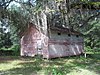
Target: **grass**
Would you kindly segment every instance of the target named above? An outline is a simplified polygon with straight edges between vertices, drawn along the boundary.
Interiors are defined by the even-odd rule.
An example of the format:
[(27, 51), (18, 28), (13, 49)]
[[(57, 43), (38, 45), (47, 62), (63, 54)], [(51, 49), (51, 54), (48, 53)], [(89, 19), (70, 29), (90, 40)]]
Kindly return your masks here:
[(96, 57), (89, 57), (85, 58), (82, 56), (68, 57), (62, 58), (58, 58), (49, 60), (45, 59), (42, 59), (38, 57), (32, 58), (26, 57), (22, 58), (24, 57), (12, 56), (4, 56), (0, 57), (0, 75), (99, 75), (100, 73), (100, 58), (96, 58), (99, 57), (100, 57), (99, 55)]

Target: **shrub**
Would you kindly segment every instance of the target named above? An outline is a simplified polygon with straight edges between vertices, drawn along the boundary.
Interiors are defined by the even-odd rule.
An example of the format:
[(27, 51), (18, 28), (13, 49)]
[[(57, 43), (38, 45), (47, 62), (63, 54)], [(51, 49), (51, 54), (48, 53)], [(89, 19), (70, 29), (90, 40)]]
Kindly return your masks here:
[(2, 47), (1, 50), (1, 51), (3, 54), (4, 55), (15, 55), (15, 56), (20, 54), (20, 45), (16, 44), (13, 45), (9, 48)]
[(16, 44), (12, 45), (9, 49), (8, 47), (8, 50), (12, 50), (13, 51), (13, 55), (15, 55), (15, 56), (20, 54), (20, 45)]
[(90, 48), (92, 47), (88, 46), (86, 48), (85, 46), (85, 51), (88, 52), (92, 52), (94, 50)]

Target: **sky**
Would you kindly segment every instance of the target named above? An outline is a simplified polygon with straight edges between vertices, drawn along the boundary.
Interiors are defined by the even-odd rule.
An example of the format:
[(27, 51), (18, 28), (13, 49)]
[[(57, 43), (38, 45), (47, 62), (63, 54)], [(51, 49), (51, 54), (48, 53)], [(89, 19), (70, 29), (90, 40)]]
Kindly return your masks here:
[[(9, 5), (10, 8), (12, 5), (18, 5), (16, 6), (20, 7), (20, 4), (14, 1), (12, 1)], [(30, 2), (33, 4), (35, 4), (35, 1), (37, 0), (31, 0)], [(23, 2), (27, 2), (29, 0), (22, 0)], [(17, 0), (19, 1), (21, 0)]]
[[(9, 4), (8, 8), (10, 8), (14, 5), (16, 5), (18, 7), (22, 6), (18, 3), (14, 1), (13, 1)], [(6, 32), (5, 30), (6, 33), (10, 31), (9, 30), (7, 27), (3, 26), (3, 28), (6, 28)], [(33, 5), (36, 0), (32, 0), (30, 1)], [(21, 1), (27, 2), (29, 0), (23, 0)], [(19, 1), (21, 0), (16, 0)], [(1, 21), (0, 23), (1, 25)]]
[(9, 9), (12, 5), (18, 5), (16, 6), (20, 7), (20, 4), (15, 2), (16, 1), (12, 1), (9, 5)]

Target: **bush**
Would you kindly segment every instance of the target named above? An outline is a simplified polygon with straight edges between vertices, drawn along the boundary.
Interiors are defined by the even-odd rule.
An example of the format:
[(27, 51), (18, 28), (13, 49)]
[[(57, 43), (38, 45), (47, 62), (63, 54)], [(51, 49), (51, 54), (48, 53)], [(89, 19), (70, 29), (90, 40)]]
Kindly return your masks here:
[(94, 50), (97, 52), (100, 52), (100, 48), (96, 48), (95, 46)]
[(12, 45), (9, 49), (8, 47), (8, 50), (12, 50), (13, 51), (13, 55), (15, 55), (15, 56), (20, 54), (20, 45), (16, 44)]
[(88, 54), (100, 53), (100, 48), (96, 47), (95, 46), (92, 50), (90, 47), (91, 46), (87, 46), (86, 48), (85, 46), (85, 52), (90, 53)]
[(88, 47), (85, 47), (85, 51), (88, 52), (93, 52), (93, 49), (90, 48), (90, 46), (86, 46)]
[(4, 47), (0, 48), (0, 54), (3, 55), (12, 55), (16, 56), (20, 54), (20, 45), (16, 44), (12, 45), (10, 48), (6, 48)]

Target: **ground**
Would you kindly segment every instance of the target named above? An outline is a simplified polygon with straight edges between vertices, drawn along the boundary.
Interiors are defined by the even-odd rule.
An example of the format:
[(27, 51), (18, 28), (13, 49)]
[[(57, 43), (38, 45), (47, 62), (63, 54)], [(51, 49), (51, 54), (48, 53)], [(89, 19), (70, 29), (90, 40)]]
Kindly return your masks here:
[(100, 73), (100, 60), (99, 56), (100, 58), (99, 54), (98, 56), (90, 56), (86, 58), (83, 57), (85, 56), (77, 56), (71, 57), (59, 58), (47, 60), (48, 59), (42, 59), (38, 56), (33, 58), (26, 57), (14, 56), (1, 56), (0, 59), (0, 75), (99, 75)]

